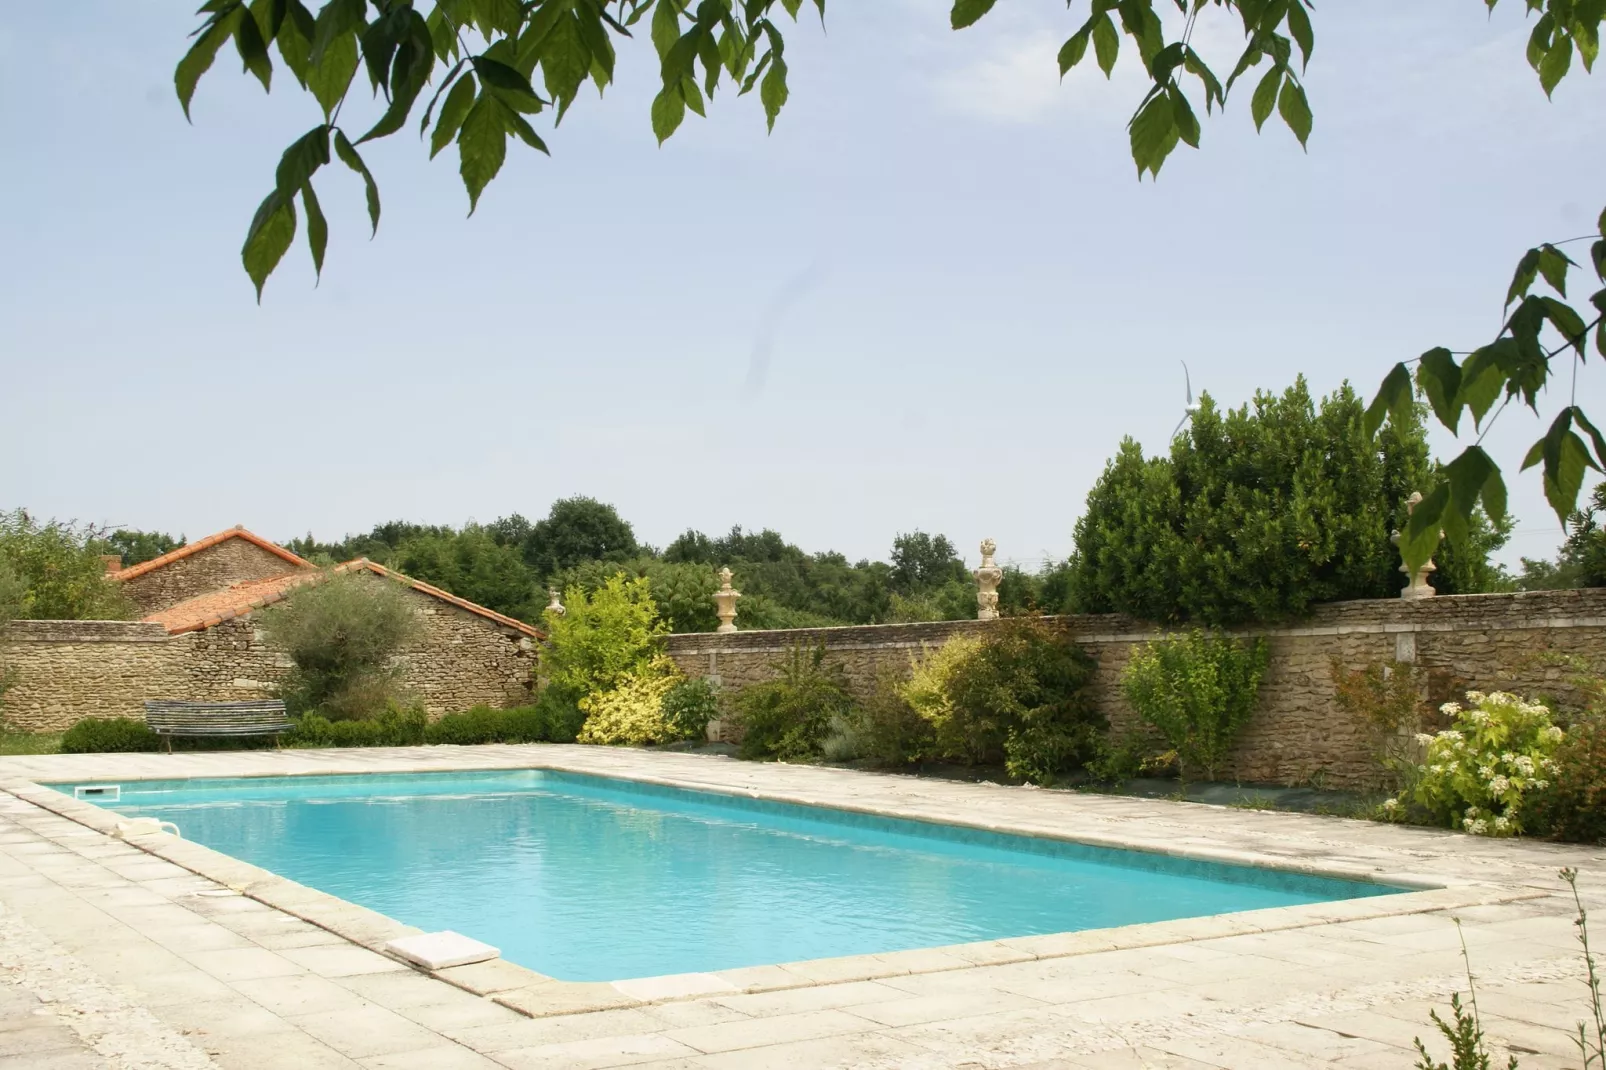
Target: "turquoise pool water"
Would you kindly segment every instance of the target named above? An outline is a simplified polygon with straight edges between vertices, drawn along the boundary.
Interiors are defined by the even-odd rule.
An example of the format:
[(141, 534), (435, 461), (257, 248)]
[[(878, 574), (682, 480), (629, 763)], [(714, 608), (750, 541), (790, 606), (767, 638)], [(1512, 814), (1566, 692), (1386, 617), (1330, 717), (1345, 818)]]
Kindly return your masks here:
[(427, 931), (453, 929), (497, 946), (508, 961), (566, 980), (614, 980), (1085, 929), (1381, 894), (1401, 889), (1245, 867), (1238, 867), (548, 771), (177, 780), (123, 783), (119, 802), (95, 800), (121, 814), (173, 820), (187, 838)]

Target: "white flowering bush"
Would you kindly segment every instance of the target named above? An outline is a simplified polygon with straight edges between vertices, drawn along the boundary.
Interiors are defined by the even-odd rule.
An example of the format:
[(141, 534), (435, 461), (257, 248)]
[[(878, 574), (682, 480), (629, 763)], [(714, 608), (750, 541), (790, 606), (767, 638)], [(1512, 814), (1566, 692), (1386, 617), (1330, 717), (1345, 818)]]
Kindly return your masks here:
[(1410, 801), (1430, 813), (1440, 824), (1477, 835), (1508, 836), (1522, 832), (1523, 804), (1529, 794), (1547, 787), (1557, 768), (1551, 757), (1564, 734), (1551, 723), (1548, 708), (1505, 693), (1467, 692), (1468, 707), (1448, 702), (1440, 710), (1455, 719), (1452, 727), (1434, 734), (1418, 734), (1417, 741), (1425, 750), (1425, 760), (1415, 768), (1410, 790), (1382, 804), (1385, 815), (1399, 815)]

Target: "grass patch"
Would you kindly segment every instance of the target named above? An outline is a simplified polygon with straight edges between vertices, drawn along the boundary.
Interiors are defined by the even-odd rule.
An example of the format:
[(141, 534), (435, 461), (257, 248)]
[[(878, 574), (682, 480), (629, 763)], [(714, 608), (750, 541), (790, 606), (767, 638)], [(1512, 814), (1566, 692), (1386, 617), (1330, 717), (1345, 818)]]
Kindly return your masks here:
[(63, 732), (30, 732), (5, 729), (0, 729), (0, 756), (12, 755), (59, 754)]

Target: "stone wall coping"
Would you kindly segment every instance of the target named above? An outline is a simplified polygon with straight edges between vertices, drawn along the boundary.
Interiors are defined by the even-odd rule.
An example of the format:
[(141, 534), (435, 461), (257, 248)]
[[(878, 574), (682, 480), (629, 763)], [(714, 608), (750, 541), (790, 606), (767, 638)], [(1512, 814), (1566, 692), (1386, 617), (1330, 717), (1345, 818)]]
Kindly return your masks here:
[(69, 643), (92, 642), (165, 642), (169, 638), (165, 629), (160, 623), (137, 621), (70, 620), (15, 620), (8, 623), (0, 640), (0, 644), (16, 642), (52, 642)]

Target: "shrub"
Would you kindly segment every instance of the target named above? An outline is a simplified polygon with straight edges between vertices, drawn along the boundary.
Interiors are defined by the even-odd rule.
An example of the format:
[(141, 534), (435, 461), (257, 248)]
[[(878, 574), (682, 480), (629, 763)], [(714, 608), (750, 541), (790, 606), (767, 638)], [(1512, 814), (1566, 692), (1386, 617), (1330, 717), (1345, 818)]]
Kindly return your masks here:
[(139, 615), (136, 608), (118, 583), (108, 580), (101, 554), (105, 549), (97, 529), (61, 521), (40, 522), (23, 509), (0, 511), (0, 559), (9, 574), (11, 616), (20, 619), (131, 619)]
[(909, 679), (893, 687), (895, 695), (900, 698), (926, 723), (932, 737), (931, 754), (976, 761), (971, 757), (972, 747), (966, 737), (965, 726), (958, 721), (950, 689), (951, 682), (958, 669), (981, 648), (981, 639), (956, 634), (938, 647), (925, 649), (912, 662)]
[(1181, 774), (1185, 779), (1202, 773), (1211, 780), (1255, 710), (1259, 686), (1268, 662), (1268, 647), (1262, 638), (1247, 643), (1195, 629), (1190, 633), (1162, 638), (1136, 649), (1121, 674), (1121, 686), (1126, 699), (1144, 722), (1159, 730), (1177, 754)]
[(287, 652), (294, 665), (278, 689), (293, 715), (313, 711), (328, 719), (358, 719), (377, 713), (398, 696), (399, 680), (394, 658), (417, 635), (419, 623), (400, 584), (365, 573), (329, 574), (323, 581), (308, 583), (294, 590), (284, 602), (266, 609), (261, 616), (270, 641)]
[(706, 678), (681, 678), (665, 693), (662, 704), (664, 719), (674, 734), (674, 738), (697, 741), (706, 739), (708, 724), (719, 715), (719, 698), (717, 690)]
[(459, 713), (448, 714), (429, 724), (425, 731), (424, 742), (432, 744), (471, 745), (494, 743), (531, 743), (548, 741), (551, 729), (544, 710), (535, 705), (506, 709), (497, 709), (481, 705)]
[(899, 768), (911, 765), (932, 755), (935, 748), (935, 733), (931, 722), (921, 714), (902, 692), (907, 683), (889, 672), (878, 677), (876, 685), (848, 722), (848, 731), (842, 733), (850, 738), (858, 752), (853, 757), (862, 757), (883, 768)]
[(361, 719), (332, 720), (317, 713), (307, 713), (300, 717), (293, 731), (285, 736), (285, 742), (292, 746), (305, 747), (342, 747), (415, 746), (426, 741), (427, 716), (421, 708), (401, 706), (393, 702), (375, 716)]
[(1594, 711), (1571, 724), (1551, 756), (1555, 768), (1545, 787), (1535, 790), (1525, 803), (1524, 827), (1531, 833), (1565, 841), (1592, 844), (1606, 844), (1606, 715)]
[(599, 695), (613, 690), (626, 678), (644, 669), (656, 653), (660, 637), (665, 633), (646, 578), (630, 578), (618, 572), (589, 595), (582, 587), (570, 587), (565, 593), (566, 613), (547, 617), (549, 643), (541, 659), (546, 680), (576, 696)]
[(835, 719), (848, 715), (853, 705), (839, 664), (827, 663), (824, 644), (811, 647), (793, 646), (776, 666), (779, 675), (774, 679), (752, 684), (735, 693), (730, 702), (734, 719), (744, 733), (738, 752), (742, 758), (791, 761), (818, 759)]
[[(1551, 725), (1548, 708), (1502, 692), (1486, 694), (1474, 691), (1466, 694), (1471, 709), (1450, 702), (1443, 712), (1455, 718), (1452, 728), (1417, 738), (1426, 749), (1425, 761), (1415, 769), (1409, 800), (1428, 812), (1438, 824), (1478, 835), (1509, 836), (1523, 832), (1525, 796), (1546, 789), (1557, 776), (1558, 767), (1551, 756), (1565, 737), (1561, 729)], [(1385, 812), (1398, 813), (1401, 800), (1391, 799), (1384, 803)]]
[[(1245, 407), (1224, 412), (1205, 394), (1186, 431), (1172, 441), (1168, 455), (1149, 458), (1134, 440), (1125, 440), (1094, 486), (1075, 531), (1072, 592), (1080, 612), (1124, 612), (1153, 621), (1191, 620), (1207, 625), (1280, 620), (1305, 614), (1316, 602), (1393, 596), (1402, 586), (1398, 554), (1389, 541), (1390, 529), (1403, 527), (1405, 501), (1414, 489), (1426, 492), (1434, 475), (1420, 414), (1402, 428), (1393, 422), (1375, 439), (1363, 430), (1364, 403), (1347, 384), (1315, 404), (1302, 377), (1284, 394), (1260, 393)], [(1481, 591), (1498, 578), (1485, 560), (1505, 539), (1480, 512), (1459, 544), (1444, 544), (1436, 584), (1443, 593)]]
[(99, 753), (156, 751), (162, 749), (161, 739), (140, 720), (132, 718), (86, 718), (71, 726), (62, 736), (61, 753)]
[(1065, 627), (1036, 618), (1015, 618), (996, 627), (973, 654), (956, 665), (947, 687), (953, 709), (949, 736), (962, 741), (966, 753), (978, 761), (1004, 760), (1008, 774), (1037, 783), (1050, 783), (1060, 774), (1080, 766), (1094, 755), (1096, 744), (1108, 725), (1093, 707), (1088, 689), (1096, 663), (1070, 637)]
[(639, 671), (626, 676), (612, 690), (587, 696), (579, 702), (587, 717), (578, 738), (581, 743), (612, 745), (641, 745), (665, 743), (681, 737), (665, 716), (664, 701), (666, 695), (679, 681), (667, 660), (660, 660)]
[(587, 713), (579, 708), (579, 695), (563, 687), (549, 684), (540, 691), (534, 707), (539, 712), (549, 743), (575, 743), (585, 721)]

